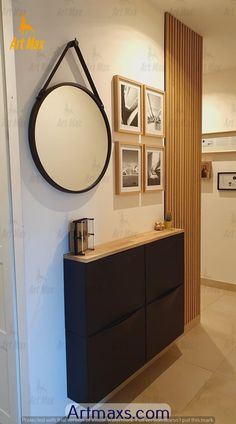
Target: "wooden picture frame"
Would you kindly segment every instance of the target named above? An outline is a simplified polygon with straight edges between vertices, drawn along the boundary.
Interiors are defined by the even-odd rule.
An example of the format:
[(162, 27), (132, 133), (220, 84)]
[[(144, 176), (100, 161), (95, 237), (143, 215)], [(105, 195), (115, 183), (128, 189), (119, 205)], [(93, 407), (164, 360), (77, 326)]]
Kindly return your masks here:
[(113, 77), (114, 91), (114, 130), (117, 132), (137, 134), (142, 134), (143, 130), (143, 95), (142, 84), (136, 81), (128, 79), (121, 76), (117, 75)]
[(144, 103), (143, 112), (143, 117), (144, 135), (161, 138), (165, 138), (165, 92), (161, 90), (145, 85), (143, 87), (143, 105)]
[(143, 147), (143, 186), (144, 192), (160, 191), (164, 190), (165, 166), (164, 147), (161, 147), (152, 145), (144, 144)]
[(142, 190), (142, 145), (137, 143), (119, 142), (115, 142), (115, 170), (116, 190), (116, 194), (129, 194), (134, 193), (139, 194)]
[(236, 172), (219, 172), (217, 176), (217, 189), (220, 190), (228, 190), (233, 191), (231, 190), (236, 190)]
[(210, 161), (203, 161), (201, 164), (201, 179), (210, 179), (212, 176), (212, 162)]

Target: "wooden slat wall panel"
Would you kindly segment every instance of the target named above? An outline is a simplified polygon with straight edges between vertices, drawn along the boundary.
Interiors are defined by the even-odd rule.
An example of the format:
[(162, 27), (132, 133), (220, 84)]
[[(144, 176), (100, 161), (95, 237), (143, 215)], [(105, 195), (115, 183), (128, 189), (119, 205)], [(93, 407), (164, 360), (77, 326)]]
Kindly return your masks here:
[(188, 323), (200, 314), (200, 174), (201, 152), (202, 100), (202, 37), (197, 34), (168, 13), (165, 13), (165, 79), (166, 101), (166, 191), (165, 210), (173, 211), (174, 227), (185, 228), (185, 323)]

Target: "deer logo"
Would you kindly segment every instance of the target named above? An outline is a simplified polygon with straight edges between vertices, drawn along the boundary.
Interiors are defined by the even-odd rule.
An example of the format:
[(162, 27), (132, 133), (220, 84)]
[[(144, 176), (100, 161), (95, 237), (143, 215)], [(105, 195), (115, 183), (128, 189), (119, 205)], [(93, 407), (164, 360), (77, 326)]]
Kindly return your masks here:
[(26, 22), (26, 19), (24, 15), (22, 15), (20, 25), (20, 33), (23, 34), (23, 35), (29, 31), (34, 32), (34, 30), (32, 26)]
[[(15, 36), (14, 35), (10, 45), (10, 49), (19, 50), (35, 50), (39, 51), (43, 50), (45, 42), (45, 40), (41, 39), (36, 39), (35, 36), (35, 31), (33, 26), (27, 22), (25, 15), (21, 15), (20, 20), (19, 31), (22, 36), (19, 39)], [(40, 57), (43, 57), (42, 52)]]

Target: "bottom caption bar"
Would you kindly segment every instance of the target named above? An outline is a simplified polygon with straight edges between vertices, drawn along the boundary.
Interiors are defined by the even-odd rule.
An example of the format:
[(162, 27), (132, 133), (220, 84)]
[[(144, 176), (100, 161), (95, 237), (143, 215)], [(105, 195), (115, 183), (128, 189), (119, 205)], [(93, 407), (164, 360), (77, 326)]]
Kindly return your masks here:
[(211, 416), (195, 416), (189, 417), (187, 416), (171, 417), (171, 408), (168, 404), (156, 403), (145, 404), (137, 403), (126, 404), (120, 403), (113, 404), (111, 403), (105, 403), (96, 405), (86, 404), (81, 405), (75, 404), (70, 404), (66, 406), (64, 417), (22, 417), (22, 423), (29, 423), (33, 424), (46, 423), (56, 424), (65, 423), (93, 423), (132, 422), (159, 422), (187, 424), (192, 424), (196, 423), (203, 424), (215, 424), (215, 418)]

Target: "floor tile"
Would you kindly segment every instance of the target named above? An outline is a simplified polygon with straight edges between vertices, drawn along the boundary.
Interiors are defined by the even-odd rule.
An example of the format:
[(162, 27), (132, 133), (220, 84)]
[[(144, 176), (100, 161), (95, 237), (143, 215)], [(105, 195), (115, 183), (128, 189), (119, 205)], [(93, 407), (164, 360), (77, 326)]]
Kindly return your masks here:
[[(235, 424), (236, 414), (236, 403), (234, 398), (228, 395), (223, 383), (221, 388), (214, 387), (217, 383), (215, 376), (210, 383), (210, 379), (196, 396), (185, 409), (181, 411), (180, 416), (213, 416), (216, 420), (216, 424)], [(218, 380), (218, 386), (220, 383)]]
[(212, 375), (212, 373), (188, 363), (179, 358), (144, 391), (133, 401), (136, 402), (159, 402), (168, 403), (175, 412), (181, 411), (194, 397)]
[(230, 318), (235, 320), (236, 316), (236, 296), (233, 295), (233, 292), (231, 295), (227, 294), (222, 296), (216, 301), (209, 306), (209, 309), (212, 310), (219, 311), (220, 313), (230, 317)]
[(156, 380), (167, 370), (171, 367), (181, 355), (181, 353), (176, 346), (171, 348), (152, 364), (136, 377), (122, 389), (117, 392), (109, 401), (115, 403), (134, 402), (134, 399), (138, 397), (142, 393)]
[(167, 403), (171, 406), (173, 414), (177, 416), (216, 416), (216, 424), (236, 424), (236, 297), (236, 293), (210, 287), (202, 286), (201, 322), (181, 338), (164, 354), (138, 376), (115, 395), (109, 402), (121, 402), (128, 403), (132, 402), (153, 403), (160, 402)]
[(204, 328), (206, 332), (214, 337), (215, 335), (221, 338), (231, 338), (232, 343), (231, 344), (235, 345), (236, 341), (236, 317), (229, 313), (224, 312), (220, 309), (219, 305), (215, 306), (217, 302), (208, 307), (202, 311), (201, 316), (201, 324), (203, 328)]
[[(228, 290), (224, 290), (224, 295), (227, 295), (231, 297), (236, 297), (236, 290), (234, 291)], [(235, 287), (236, 289), (236, 285), (235, 283)]]
[[(216, 371), (207, 382), (205, 386), (206, 391), (207, 390), (211, 390), (216, 392), (221, 393), (222, 396), (232, 397), (234, 400), (236, 397), (236, 375), (225, 375), (217, 371)], [(236, 412), (236, 404), (235, 406), (235, 414)]]
[(236, 348), (234, 348), (231, 352), (221, 364), (217, 369), (217, 373), (218, 372), (225, 375), (230, 377), (232, 376), (236, 376)]
[(222, 296), (224, 295), (225, 291), (221, 289), (209, 287), (204, 285), (201, 285), (201, 310), (203, 310), (208, 306), (215, 302), (217, 300)]
[(181, 339), (176, 343), (182, 355), (182, 359), (190, 363), (205, 369), (212, 371), (216, 370), (218, 366), (222, 363), (225, 358), (227, 354), (231, 352), (234, 346), (234, 341), (229, 337), (223, 335), (219, 333), (213, 331), (209, 331), (203, 326), (199, 324), (199, 325), (194, 328), (190, 331)]

